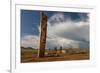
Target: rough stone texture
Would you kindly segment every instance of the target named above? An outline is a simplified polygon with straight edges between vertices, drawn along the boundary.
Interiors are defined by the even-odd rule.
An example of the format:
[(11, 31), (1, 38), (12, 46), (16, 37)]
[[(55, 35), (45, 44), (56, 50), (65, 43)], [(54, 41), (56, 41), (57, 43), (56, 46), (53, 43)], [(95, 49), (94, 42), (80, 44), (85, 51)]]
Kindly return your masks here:
[(43, 15), (43, 12), (41, 12), (41, 21), (40, 19), (41, 28), (40, 41), (39, 56), (40, 57), (44, 57), (45, 55), (45, 50), (46, 40), (47, 28), (47, 17), (44, 13)]

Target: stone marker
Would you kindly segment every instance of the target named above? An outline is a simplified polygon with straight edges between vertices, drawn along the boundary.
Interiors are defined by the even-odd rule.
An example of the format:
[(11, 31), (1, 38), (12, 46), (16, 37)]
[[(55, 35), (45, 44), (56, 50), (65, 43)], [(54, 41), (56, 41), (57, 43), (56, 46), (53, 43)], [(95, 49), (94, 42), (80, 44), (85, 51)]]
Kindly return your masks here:
[(39, 57), (41, 58), (45, 57), (45, 49), (46, 41), (47, 29), (47, 16), (42, 12), (40, 12), (40, 25), (41, 29), (40, 32), (41, 30), (40, 35), (40, 40), (39, 53)]

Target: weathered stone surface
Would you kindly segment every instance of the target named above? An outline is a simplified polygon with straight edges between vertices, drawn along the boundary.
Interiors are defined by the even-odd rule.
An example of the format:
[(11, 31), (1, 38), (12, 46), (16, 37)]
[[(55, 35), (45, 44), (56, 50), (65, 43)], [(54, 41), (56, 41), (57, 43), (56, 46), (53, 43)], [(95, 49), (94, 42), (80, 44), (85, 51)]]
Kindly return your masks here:
[(42, 13), (44, 12), (41, 12), (41, 21), (40, 19), (41, 28), (40, 41), (39, 56), (40, 57), (44, 57), (45, 55), (45, 50), (46, 40), (47, 28), (47, 16)]

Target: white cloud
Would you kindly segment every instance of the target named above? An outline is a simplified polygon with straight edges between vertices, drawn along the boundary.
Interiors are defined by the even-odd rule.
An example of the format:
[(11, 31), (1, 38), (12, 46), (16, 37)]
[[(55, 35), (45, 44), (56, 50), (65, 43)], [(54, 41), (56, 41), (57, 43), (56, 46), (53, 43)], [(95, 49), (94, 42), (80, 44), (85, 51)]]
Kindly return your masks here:
[(50, 49), (56, 48), (54, 47), (60, 48), (61, 45), (63, 48), (71, 48), (71, 47), (75, 48), (79, 48), (79, 42), (77, 41), (75, 41), (63, 38), (55, 37), (57, 38), (53, 38), (49, 39), (47, 37), (47, 41), (46, 46), (48, 48), (52, 48)]
[(59, 22), (57, 23), (64, 21), (64, 15), (61, 13), (57, 13), (53, 14), (49, 19), (48, 22), (52, 23), (53, 24)]
[[(49, 19), (48, 20), (48, 28), (47, 32), (49, 32), (47, 34), (49, 38), (51, 38), (51, 41), (53, 38), (53, 42), (51, 42), (51, 44), (50, 43), (50, 39), (48, 42), (47, 40), (47, 44), (49, 42), (50, 47), (51, 45), (52, 44), (55, 44), (56, 43), (57, 44), (52, 46), (57, 46), (58, 43), (58, 46), (62, 44), (63, 44), (63, 47), (70, 47), (68, 46), (75, 48), (76, 48), (80, 47), (85, 48), (89, 46), (89, 42), (88, 44), (89, 40), (89, 22), (88, 21), (84, 21), (84, 16), (83, 18), (81, 14), (80, 17), (81, 15), (81, 21), (77, 21), (77, 22), (71, 20), (70, 17), (65, 20), (64, 15), (61, 13), (59, 13), (53, 16)], [(55, 18), (60, 20), (54, 23), (52, 23), (52, 20)], [(65, 39), (64, 40), (64, 41), (61, 40)], [(57, 17), (58, 15), (58, 19)], [(60, 15), (60, 19), (59, 17)], [(61, 21), (62, 20), (64, 21)], [(55, 39), (55, 42), (54, 41)]]
[[(47, 24), (48, 22), (47, 31), (47, 37), (46, 44), (46, 48), (51, 48), (51, 49), (55, 47), (59, 47), (58, 48), (61, 46), (64, 48), (70, 47), (75, 48), (80, 48), (78, 47), (84, 48), (88, 48), (89, 46), (89, 23), (88, 21), (84, 21), (84, 17), (81, 16), (83, 15), (80, 15), (82, 20), (77, 22), (76, 21), (72, 21), (70, 18), (70, 17), (66, 19), (67, 18), (65, 18), (63, 13), (59, 13), (55, 14), (49, 18)], [(21, 45), (21, 46), (28, 47), (39, 48), (39, 36), (31, 35), (27, 35), (23, 37), (22, 36)]]
[(28, 47), (32, 47), (37, 49), (39, 46), (39, 38), (40, 37), (31, 35), (27, 35), (23, 37), (22, 36), (21, 42), (21, 46)]

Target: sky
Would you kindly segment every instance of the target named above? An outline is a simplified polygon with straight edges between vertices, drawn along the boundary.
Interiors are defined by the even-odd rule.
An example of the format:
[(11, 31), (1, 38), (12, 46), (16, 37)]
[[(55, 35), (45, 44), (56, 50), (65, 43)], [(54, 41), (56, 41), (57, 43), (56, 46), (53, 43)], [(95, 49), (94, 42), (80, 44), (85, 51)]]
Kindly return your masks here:
[[(48, 18), (47, 25), (47, 35), (46, 44), (46, 48), (52, 49), (56, 47), (59, 48), (62, 46), (62, 48), (89, 48), (89, 40), (90, 42), (89, 37), (89, 15), (88, 13), (68, 12), (58, 12), (48, 11), (44, 11), (44, 14), (46, 14)], [(21, 46), (26, 47), (32, 47), (36, 49), (40, 48), (39, 47), (40, 29), (40, 11), (28, 10), (21, 10)]]

